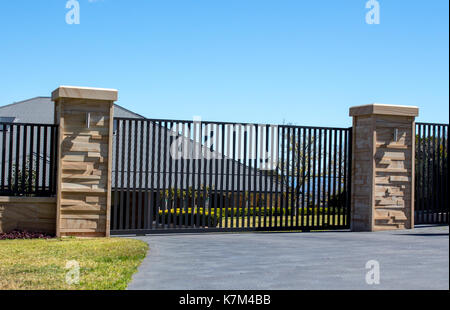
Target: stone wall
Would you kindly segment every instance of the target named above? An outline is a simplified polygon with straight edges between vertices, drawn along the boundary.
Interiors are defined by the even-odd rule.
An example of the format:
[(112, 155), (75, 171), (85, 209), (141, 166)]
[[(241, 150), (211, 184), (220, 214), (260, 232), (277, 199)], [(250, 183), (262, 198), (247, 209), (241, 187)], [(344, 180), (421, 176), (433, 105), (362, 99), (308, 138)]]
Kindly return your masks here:
[(9, 232), (13, 230), (23, 230), (53, 234), (56, 232), (56, 198), (19, 197), (0, 197), (0, 233)]
[(59, 161), (58, 166), (57, 236), (85, 236), (100, 237), (109, 236), (110, 226), (112, 141), (113, 121), (113, 108), (114, 102), (117, 98), (117, 91), (113, 90), (71, 87), (61, 87), (53, 92), (52, 98), (55, 102), (56, 122), (59, 126), (60, 138), (58, 150)]
[(352, 206), (352, 231), (371, 231), (397, 229), (409, 229), (414, 227), (414, 180), (415, 118), (418, 114), (418, 109), (414, 107), (393, 106), (389, 105), (372, 104), (371, 105), (355, 107), (350, 109), (350, 114), (353, 118), (353, 127)]

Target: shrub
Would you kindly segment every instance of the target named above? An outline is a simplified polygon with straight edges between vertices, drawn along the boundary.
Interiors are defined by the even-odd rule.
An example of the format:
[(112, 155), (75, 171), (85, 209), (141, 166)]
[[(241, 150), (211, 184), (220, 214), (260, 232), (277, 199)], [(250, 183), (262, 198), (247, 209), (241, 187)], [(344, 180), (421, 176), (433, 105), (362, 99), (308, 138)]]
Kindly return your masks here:
[[(164, 211), (160, 210), (159, 213), (160, 222), (164, 222), (166, 224), (172, 224), (176, 225), (180, 224), (190, 226), (203, 226), (203, 217), (205, 217), (205, 225), (209, 227), (217, 227), (221, 219), (220, 215), (215, 215), (214, 212), (203, 212), (203, 209), (198, 209), (193, 213), (191, 207), (187, 210), (181, 209), (173, 209)], [(187, 222), (185, 221), (187, 216)]]
[(21, 231), (16, 230), (6, 233), (0, 233), (0, 240), (4, 240), (23, 239), (49, 239), (54, 237), (54, 236), (44, 233), (35, 232)]

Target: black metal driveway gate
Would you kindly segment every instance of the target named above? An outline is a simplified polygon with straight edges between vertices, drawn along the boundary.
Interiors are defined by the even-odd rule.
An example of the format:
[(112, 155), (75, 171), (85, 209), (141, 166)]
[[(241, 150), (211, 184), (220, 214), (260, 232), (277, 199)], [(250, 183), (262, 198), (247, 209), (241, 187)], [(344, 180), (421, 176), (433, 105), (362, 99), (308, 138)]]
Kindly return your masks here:
[(415, 178), (415, 224), (449, 224), (449, 209), (448, 172), (448, 152), (449, 148), (448, 141), (448, 124), (416, 123), (416, 155)]
[(315, 230), (342, 229), (349, 228), (350, 210), (351, 128), (330, 128), (281, 125), (267, 125), (193, 121), (115, 118), (113, 154), (111, 229), (111, 234), (136, 234), (184, 232)]

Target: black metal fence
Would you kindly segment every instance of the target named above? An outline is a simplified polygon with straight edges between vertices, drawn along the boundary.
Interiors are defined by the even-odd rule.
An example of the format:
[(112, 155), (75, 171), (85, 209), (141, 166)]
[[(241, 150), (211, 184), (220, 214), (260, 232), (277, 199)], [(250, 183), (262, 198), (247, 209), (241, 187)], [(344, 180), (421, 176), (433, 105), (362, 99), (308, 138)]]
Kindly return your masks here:
[(416, 148), (415, 183), (415, 224), (449, 224), (448, 161), (448, 124), (416, 123)]
[(273, 230), (313, 230), (350, 228), (351, 128), (325, 128), (281, 125), (283, 126), (213, 122), (116, 118), (113, 151), (111, 234), (129, 234), (168, 232)]
[(51, 196), (56, 194), (56, 141), (58, 134), (58, 129), (57, 125), (43, 124), (0, 123), (0, 196)]

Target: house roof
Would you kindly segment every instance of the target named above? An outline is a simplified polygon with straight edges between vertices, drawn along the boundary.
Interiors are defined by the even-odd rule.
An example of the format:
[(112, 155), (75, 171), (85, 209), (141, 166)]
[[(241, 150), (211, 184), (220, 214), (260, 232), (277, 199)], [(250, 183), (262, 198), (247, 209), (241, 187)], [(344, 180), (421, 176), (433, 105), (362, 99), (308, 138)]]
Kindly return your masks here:
[[(16, 117), (15, 122), (25, 123), (48, 124), (54, 124), (54, 103), (50, 97), (36, 97), (30, 99), (24, 100), (0, 107), (0, 117)], [(143, 116), (115, 104), (114, 115), (115, 117), (138, 118), (144, 118)]]

